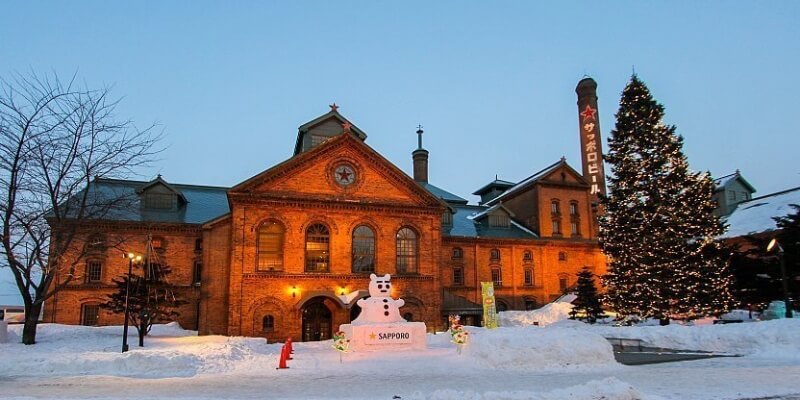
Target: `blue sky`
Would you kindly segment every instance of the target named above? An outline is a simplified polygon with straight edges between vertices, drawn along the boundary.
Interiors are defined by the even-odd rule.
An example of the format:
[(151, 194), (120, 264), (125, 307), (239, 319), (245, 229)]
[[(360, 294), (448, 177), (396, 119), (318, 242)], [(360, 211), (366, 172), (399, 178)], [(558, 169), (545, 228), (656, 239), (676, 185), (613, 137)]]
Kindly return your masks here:
[[(761, 195), (800, 184), (795, 154), (800, 138), (795, 132), (800, 85), (796, 77), (800, 52), (800, 2), (480, 2), (476, 1), (406, 2), (244, 2), (131, 2), (81, 1), (65, 2), (5, 1), (0, 14), (0, 76), (31, 70), (78, 76), (90, 87), (113, 85), (113, 94), (124, 98), (117, 112), (143, 126), (156, 121), (164, 131), (166, 150), (152, 168), (140, 172), (145, 180), (160, 173), (170, 182), (229, 186), (235, 184), (291, 156), (298, 126), (328, 111), (328, 103), (337, 102), (342, 113), (370, 136), (366, 142), (409, 174), (417, 124), (425, 126), (425, 146), (430, 152), (430, 182), (464, 197), (496, 176), (517, 182), (563, 156), (580, 171), (578, 124), (575, 86), (585, 73), (597, 79), (601, 130), (605, 140), (613, 126), (619, 95), (634, 69), (666, 108), (666, 118), (685, 138), (685, 150), (692, 168), (718, 176), (740, 169)], [(7, 299), (0, 281), (0, 305)]]

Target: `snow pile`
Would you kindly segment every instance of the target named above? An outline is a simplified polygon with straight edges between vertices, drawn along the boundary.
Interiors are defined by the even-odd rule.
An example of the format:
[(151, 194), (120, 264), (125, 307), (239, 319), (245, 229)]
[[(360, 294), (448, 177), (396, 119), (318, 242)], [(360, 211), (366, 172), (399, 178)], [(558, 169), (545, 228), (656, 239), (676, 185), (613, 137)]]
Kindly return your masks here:
[(645, 397), (630, 385), (612, 377), (601, 380), (590, 381), (585, 384), (543, 393), (528, 391), (506, 391), (500, 392), (490, 391), (483, 393), (471, 391), (461, 391), (449, 389), (445, 390), (437, 390), (429, 394), (416, 393), (409, 398), (413, 400), (448, 400), (452, 399), (475, 400), (638, 400)]
[(606, 339), (595, 333), (583, 330), (564, 328), (510, 327), (502, 327), (494, 330), (476, 329), (469, 329), (470, 337), (468, 345), (464, 348), (463, 353), (466, 357), (491, 368), (508, 369), (549, 369), (580, 366), (616, 366), (612, 347)]
[(761, 322), (695, 326), (686, 326), (674, 324), (667, 326), (621, 327), (588, 326), (576, 330), (588, 330), (607, 337), (642, 339), (647, 345), (682, 350), (694, 350), (730, 353), (745, 355), (757, 355), (782, 358), (787, 357), (795, 358), (800, 357), (800, 342), (797, 338), (797, 332), (800, 332), (800, 319), (782, 319)]
[(505, 311), (498, 314), (500, 326), (519, 326), (534, 325), (545, 326), (569, 318), (569, 314), (573, 306), (567, 302), (556, 302), (547, 304), (539, 309), (528, 311)]

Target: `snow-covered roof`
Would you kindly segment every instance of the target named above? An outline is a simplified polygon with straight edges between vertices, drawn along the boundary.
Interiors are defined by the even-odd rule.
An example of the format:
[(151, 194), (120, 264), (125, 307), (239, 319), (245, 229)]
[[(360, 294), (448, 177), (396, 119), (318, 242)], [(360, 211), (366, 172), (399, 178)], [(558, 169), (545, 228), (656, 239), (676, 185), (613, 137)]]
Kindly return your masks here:
[(561, 160), (550, 165), (532, 175), (518, 183), (506, 191), (494, 198), (486, 202), (487, 205), (492, 204), (500, 200), (505, 197), (518, 191), (523, 188), (528, 187), (528, 186), (557, 168), (561, 164), (565, 163), (565, 159), (561, 159)]
[(719, 191), (723, 189), (731, 182), (738, 179), (740, 183), (751, 191), (751, 193), (755, 193), (756, 189), (745, 179), (741, 175), (740, 171), (738, 169), (733, 173), (716, 178), (712, 179), (715, 185), (715, 190)]
[(777, 228), (774, 218), (788, 215), (794, 211), (790, 204), (800, 204), (800, 187), (799, 187), (759, 197), (743, 202), (739, 203), (737, 208), (725, 220), (729, 227), (726, 233), (721, 236), (723, 238), (730, 238), (770, 231)]

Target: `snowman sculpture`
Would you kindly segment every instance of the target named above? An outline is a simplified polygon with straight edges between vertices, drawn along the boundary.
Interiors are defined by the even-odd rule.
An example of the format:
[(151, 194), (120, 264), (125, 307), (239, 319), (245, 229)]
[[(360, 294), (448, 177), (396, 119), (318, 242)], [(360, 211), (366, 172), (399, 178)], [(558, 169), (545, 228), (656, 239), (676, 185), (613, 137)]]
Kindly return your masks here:
[(357, 304), (362, 308), (360, 315), (350, 323), (353, 325), (359, 325), (379, 323), (388, 323), (407, 322), (400, 315), (399, 308), (405, 304), (404, 300), (400, 299), (395, 300), (390, 297), (391, 291), (391, 277), (388, 273), (381, 278), (371, 273), (369, 287), (370, 298), (357, 300)]

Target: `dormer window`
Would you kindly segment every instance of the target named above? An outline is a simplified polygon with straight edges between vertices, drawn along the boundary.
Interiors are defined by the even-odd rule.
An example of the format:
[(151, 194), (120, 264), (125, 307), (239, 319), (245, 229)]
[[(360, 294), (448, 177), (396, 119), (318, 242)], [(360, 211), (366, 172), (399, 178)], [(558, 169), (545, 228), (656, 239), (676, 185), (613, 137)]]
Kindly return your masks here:
[(447, 226), (452, 226), (453, 222), (453, 218), (452, 213), (448, 210), (443, 213), (441, 223), (442, 221), (442, 225)]
[(509, 216), (501, 213), (497, 213), (489, 216), (489, 223), (490, 227), (506, 228), (510, 227), (510, 220)]
[(169, 193), (145, 193), (144, 200), (144, 204), (145, 208), (152, 209), (168, 210), (173, 209), (176, 207), (177, 196), (173, 194)]

